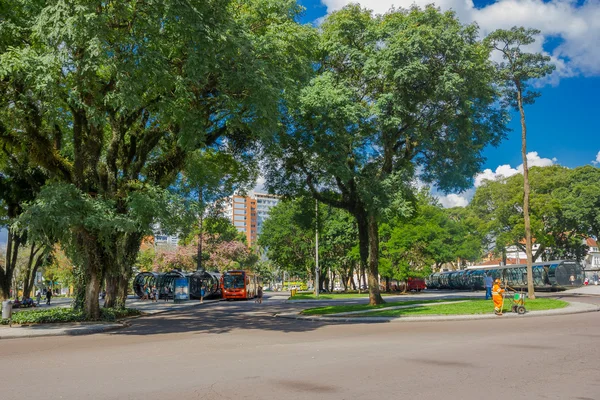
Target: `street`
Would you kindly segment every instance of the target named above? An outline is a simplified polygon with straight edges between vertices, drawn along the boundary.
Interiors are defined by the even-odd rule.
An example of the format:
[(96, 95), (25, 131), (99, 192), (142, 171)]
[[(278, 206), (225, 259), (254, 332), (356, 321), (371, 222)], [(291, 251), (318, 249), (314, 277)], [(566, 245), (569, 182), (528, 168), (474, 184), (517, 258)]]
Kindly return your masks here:
[[(307, 304), (291, 304), (275, 299), (267, 300), (261, 305), (251, 302), (224, 302), (135, 319), (129, 327), (111, 333), (83, 336), (0, 340), (0, 369), (2, 398), (89, 399), (258, 399), (279, 398), (302, 399), (364, 399), (409, 397), (420, 399), (599, 399), (600, 320), (597, 313), (531, 318), (442, 322), (359, 324), (311, 322), (272, 317), (273, 313), (305, 308)], [(576, 300), (600, 303), (600, 297), (587, 297)]]

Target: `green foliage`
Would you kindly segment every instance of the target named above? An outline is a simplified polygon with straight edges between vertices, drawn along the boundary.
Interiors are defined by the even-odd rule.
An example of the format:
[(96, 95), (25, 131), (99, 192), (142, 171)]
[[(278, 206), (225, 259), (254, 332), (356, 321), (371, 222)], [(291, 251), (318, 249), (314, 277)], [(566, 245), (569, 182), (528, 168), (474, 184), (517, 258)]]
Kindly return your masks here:
[[(269, 218), (263, 222), (262, 229), (258, 242), (261, 247), (267, 249), (267, 257), (282, 270), (291, 274), (305, 277), (309, 275), (314, 266), (314, 234), (314, 207), (307, 207), (306, 199), (295, 199), (287, 201), (282, 201), (270, 210)], [(308, 210), (312, 210), (311, 216)]]
[(522, 104), (533, 104), (536, 98), (541, 94), (537, 91), (532, 89), (530, 80), (541, 79), (555, 71), (555, 66), (550, 63), (551, 58), (542, 54), (524, 52), (522, 47), (527, 47), (535, 42), (535, 36), (541, 35), (539, 30), (515, 26), (508, 30), (496, 30), (485, 38), (485, 42), (493, 49), (499, 52), (503, 60), (496, 64), (497, 70), (497, 77), (503, 86), (504, 99), (515, 109), (519, 109), (518, 99), (522, 98)]
[[(87, 320), (83, 312), (79, 310), (68, 308), (53, 308), (42, 310), (21, 311), (13, 313), (12, 324), (33, 324), (56, 323), (82, 322)], [(103, 308), (101, 311), (101, 320), (106, 321), (114, 321), (118, 319), (142, 314), (139, 310), (133, 309), (115, 309)], [(1, 322), (5, 325), (8, 324), (8, 320), (3, 319)]]
[[(443, 304), (439, 305), (431, 304), (426, 304), (423, 306), (393, 310), (384, 310), (355, 315), (358, 317), (396, 317), (407, 316), (430, 315), (464, 315), (487, 314), (492, 314), (494, 306), (491, 300), (478, 299), (476, 300), (470, 300), (454, 302), (451, 304)], [(567, 307), (568, 303), (561, 300), (545, 298), (526, 301), (526, 309), (529, 311), (536, 311), (556, 309)], [(510, 312), (509, 303), (505, 301), (503, 312)]]
[[(537, 252), (533, 254), (533, 260), (543, 257), (544, 259), (583, 258), (585, 249), (583, 242), (584, 238), (597, 235), (595, 220), (598, 214), (596, 205), (600, 203), (599, 169), (591, 166), (570, 169), (559, 166), (535, 167), (530, 170), (531, 199), (530, 213), (533, 239), (540, 246)], [(513, 176), (495, 181), (487, 181), (478, 188), (468, 209), (480, 222), (481, 229), (494, 239), (497, 253), (502, 253), (507, 246), (516, 246), (523, 252), (525, 231), (523, 220), (523, 176), (518, 174)]]
[(421, 180), (434, 183), (443, 191), (469, 187), (484, 161), (481, 153), (485, 146), (498, 144), (505, 134), (506, 114), (498, 105), (499, 96), (495, 84), (495, 71), (489, 59), (489, 48), (478, 39), (477, 25), (462, 25), (453, 12), (442, 12), (433, 6), (395, 10), (378, 17), (357, 5), (350, 5), (329, 15), (322, 25), (316, 75), (296, 98), (287, 98), (287, 114), (266, 149), (267, 185), (276, 192), (292, 196), (308, 192), (321, 202), (348, 211), (356, 220), (359, 233), (361, 262), (368, 267), (372, 303), (381, 302), (377, 285), (379, 262), (377, 231), (379, 223), (385, 218), (408, 215), (414, 191), (412, 184), (418, 171)]
[(380, 226), (380, 251), (382, 256), (380, 260), (380, 272), (382, 276), (403, 281), (409, 277), (424, 277), (431, 273), (431, 266), (438, 268), (445, 263), (450, 263), (472, 261), (479, 259), (482, 254), (482, 237), (468, 222), (460, 209), (450, 210), (442, 208), (428, 192), (423, 191), (418, 194), (416, 206), (412, 216), (408, 218), (390, 220)]
[(54, 183), (30, 207), (21, 225), (37, 224), (36, 236), (47, 239), (56, 232), (63, 246), (82, 273), (76, 287), (87, 286), (86, 312), (98, 316), (97, 293), (102, 276), (128, 278), (141, 240), (155, 222), (172, 231), (180, 213), (171, 208), (178, 203), (167, 193), (190, 159), (207, 149), (237, 154), (277, 126), (281, 94), (294, 90), (312, 70), (307, 58), (314, 42), (315, 30), (294, 21), (302, 9), (293, 1), (206, 0), (147, 2), (128, 0), (113, 2), (20, 0), (8, 3), (3, 0), (0, 4), (3, 10), (0, 35), (0, 140), (3, 145), (27, 149), (32, 164), (45, 169)]
[(325, 315), (346, 312), (363, 311), (381, 309), (398, 306), (406, 306), (416, 304), (424, 304), (444, 302), (451, 301), (449, 302), (458, 301), (463, 301), (465, 299), (457, 298), (455, 299), (422, 300), (417, 300), (394, 302), (377, 305), (362, 304), (342, 305), (338, 305), (319, 307), (311, 308), (303, 310), (301, 314), (308, 315)]

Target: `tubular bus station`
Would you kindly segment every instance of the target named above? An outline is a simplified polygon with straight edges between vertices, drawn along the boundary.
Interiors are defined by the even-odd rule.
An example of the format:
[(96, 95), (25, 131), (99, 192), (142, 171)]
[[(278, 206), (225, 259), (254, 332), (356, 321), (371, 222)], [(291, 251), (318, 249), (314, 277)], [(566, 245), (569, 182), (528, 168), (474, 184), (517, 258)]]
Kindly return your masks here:
[[(527, 289), (527, 278), (526, 263), (516, 265), (510, 265), (486, 267), (471, 267), (464, 270), (452, 271), (431, 274), (427, 280), (427, 288), (434, 289), (477, 290), (484, 290), (484, 275), (488, 275), (495, 279), (499, 279), (505, 284), (517, 289)], [(533, 279), (535, 291), (556, 291), (574, 288), (582, 286), (585, 278), (584, 269), (579, 262), (573, 260), (551, 261), (533, 263)]]
[[(176, 270), (164, 273), (146, 272), (139, 273), (134, 279), (133, 288), (136, 295), (141, 298), (144, 296), (144, 288), (147, 287), (151, 288), (155, 286), (157, 288), (160, 298), (164, 299), (165, 296), (173, 297), (175, 280), (179, 278), (188, 278), (189, 282), (190, 298), (201, 299), (201, 290), (204, 285), (205, 291), (204, 298), (221, 297), (221, 287), (220, 282), (221, 278), (221, 274), (212, 272), (202, 271), (197, 271), (193, 273), (186, 273)], [(164, 294), (167, 287), (170, 294)]]

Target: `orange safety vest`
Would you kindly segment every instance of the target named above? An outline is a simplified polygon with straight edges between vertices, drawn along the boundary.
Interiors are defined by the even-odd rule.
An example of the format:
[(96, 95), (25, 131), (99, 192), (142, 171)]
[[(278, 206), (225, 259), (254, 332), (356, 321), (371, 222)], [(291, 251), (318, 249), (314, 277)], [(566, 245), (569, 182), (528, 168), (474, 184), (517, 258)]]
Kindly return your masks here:
[(501, 288), (499, 284), (494, 284), (493, 288), (492, 289), (492, 295), (501, 295), (504, 291), (505, 290)]

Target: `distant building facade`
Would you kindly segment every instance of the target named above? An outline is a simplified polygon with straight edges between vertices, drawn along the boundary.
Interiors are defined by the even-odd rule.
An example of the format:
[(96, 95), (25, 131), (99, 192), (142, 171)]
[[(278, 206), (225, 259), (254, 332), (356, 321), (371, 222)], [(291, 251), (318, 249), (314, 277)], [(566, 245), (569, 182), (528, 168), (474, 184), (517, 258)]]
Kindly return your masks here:
[(260, 234), (264, 221), (268, 218), (271, 208), (278, 204), (280, 200), (279, 196), (254, 192), (252, 192), (247, 196), (232, 195), (224, 200), (222, 215), (226, 218), (230, 220), (237, 230), (245, 235), (249, 247), (255, 245)]

